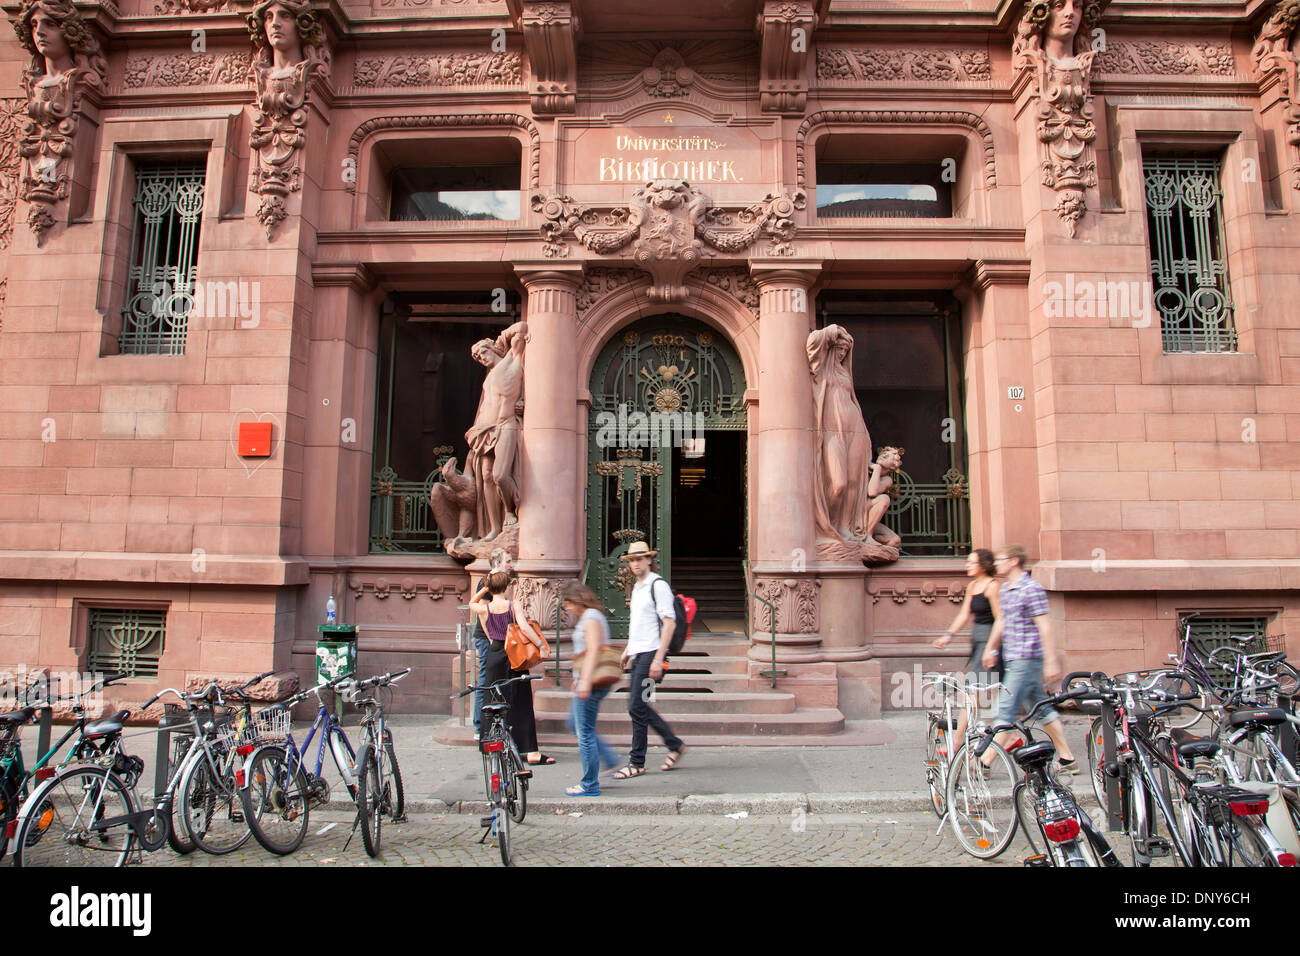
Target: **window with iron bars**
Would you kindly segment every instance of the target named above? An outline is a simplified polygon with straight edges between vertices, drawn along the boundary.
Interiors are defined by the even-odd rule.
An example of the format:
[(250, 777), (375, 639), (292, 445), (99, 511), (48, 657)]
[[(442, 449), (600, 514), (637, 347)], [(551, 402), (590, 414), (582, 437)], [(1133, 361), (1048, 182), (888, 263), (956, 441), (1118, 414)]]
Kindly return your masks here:
[(166, 611), (162, 609), (89, 608), (88, 670), (108, 673), (119, 671), (131, 677), (156, 677), (164, 645)]
[(205, 169), (203, 163), (140, 164), (136, 168), (136, 192), (133, 202), (134, 221), (130, 264), (119, 345), (122, 354), (184, 355), (188, 318), (194, 302), (199, 236), (205, 184)]
[(1237, 341), (1223, 230), (1221, 162), (1218, 158), (1183, 157), (1175, 158), (1148, 158), (1143, 162), (1155, 306), (1160, 315), (1164, 352), (1236, 352)]
[[(1228, 646), (1240, 649), (1249, 654), (1264, 653), (1272, 648), (1270, 639), (1267, 635), (1268, 616), (1196, 617), (1190, 623), (1189, 641), (1193, 650), (1207, 663), (1207, 670), (1211, 678), (1222, 687), (1231, 684), (1232, 676), (1228, 670), (1215, 664), (1208, 663), (1211, 654), (1219, 647)], [(1251, 637), (1250, 642), (1242, 642), (1239, 638)]]

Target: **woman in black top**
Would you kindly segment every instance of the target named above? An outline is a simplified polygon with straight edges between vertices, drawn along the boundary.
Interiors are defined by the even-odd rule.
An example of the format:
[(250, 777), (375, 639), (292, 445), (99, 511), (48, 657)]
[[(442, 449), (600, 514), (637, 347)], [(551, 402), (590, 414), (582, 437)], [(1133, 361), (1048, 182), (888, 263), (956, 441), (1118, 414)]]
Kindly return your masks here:
[[(994, 563), (994, 555), (990, 550), (980, 548), (971, 552), (966, 559), (966, 574), (972, 579), (966, 589), (962, 605), (948, 630), (933, 643), (936, 648), (944, 648), (973, 616), (972, 647), (966, 670), (972, 678), (981, 683), (989, 682), (993, 676), (984, 670), (980, 661), (995, 620), (1000, 613), (999, 598), (999, 584)], [(954, 740), (963, 740), (965, 733), (965, 711)], [(1003, 666), (999, 655), (996, 680), (1001, 681)]]

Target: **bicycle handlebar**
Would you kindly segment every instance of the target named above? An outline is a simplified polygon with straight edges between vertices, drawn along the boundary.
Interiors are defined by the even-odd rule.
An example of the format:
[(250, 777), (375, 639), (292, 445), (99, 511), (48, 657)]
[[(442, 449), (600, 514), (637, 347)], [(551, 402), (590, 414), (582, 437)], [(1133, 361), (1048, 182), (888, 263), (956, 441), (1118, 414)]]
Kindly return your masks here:
[(480, 690), (491, 691), (489, 690), (498, 689), (507, 685), (519, 681), (535, 681), (544, 679), (541, 676), (529, 674), (522, 674), (511, 678), (488, 685), (476, 686), (469, 685), (465, 690), (458, 694), (452, 695), (450, 699), (454, 700), (467, 696)]

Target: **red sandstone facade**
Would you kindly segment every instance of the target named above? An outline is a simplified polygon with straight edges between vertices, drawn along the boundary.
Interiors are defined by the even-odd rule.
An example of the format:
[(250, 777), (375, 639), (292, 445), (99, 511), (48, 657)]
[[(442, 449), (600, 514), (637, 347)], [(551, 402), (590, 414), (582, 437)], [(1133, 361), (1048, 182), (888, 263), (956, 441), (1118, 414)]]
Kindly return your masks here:
[[(825, 292), (949, 292), (960, 305), (961, 416), (974, 545), (1025, 542), (1052, 603), (1070, 670), (1158, 664), (1174, 646), (1175, 615), (1189, 609), (1266, 616), (1270, 633), (1300, 633), (1300, 298), (1294, 22), (1262, 66), (1256, 48), (1280, 8), (1264, 0), (1111, 0), (1098, 21), (1106, 42), (1087, 75), (1095, 139), (1085, 143), (1078, 189), (1043, 182), (1064, 141), (1040, 136), (1044, 90), (1016, 41), (1026, 8), (1019, 0), (943, 3), (740, 0), (652, 5), (571, 0), (350, 0), (312, 5), (320, 28), (296, 121), (254, 102), (282, 73), (252, 79), (247, 2), (95, 0), (75, 6), (103, 52), (103, 82), (82, 86), (59, 199), (34, 198), (20, 149), (30, 100), (21, 80), (33, 57), (10, 37), (0, 42), (0, 202), (0, 665), (84, 669), (93, 608), (165, 608), (166, 642), (156, 676), (130, 686), (129, 702), (197, 677), (293, 668), (307, 678), (327, 596), (360, 628), (363, 669), (414, 666), (406, 708), (442, 713), (456, 677), (455, 626), (468, 583), (462, 564), (442, 554), (371, 553), (369, 528), (381, 375), (380, 313), (394, 293), (509, 290), (529, 324), (517, 566), (541, 615), (554, 606), (554, 586), (586, 565), (591, 379), (603, 348), (636, 321), (673, 312), (729, 342), (743, 369), (747, 565), (757, 587), (776, 582), (781, 686), (805, 706), (866, 718), (890, 706), (891, 675), (938, 659), (929, 642), (949, 623), (964, 582), (959, 557), (906, 557), (876, 568), (818, 557), (809, 462), (816, 451), (805, 341)], [(1153, 253), (1143, 162), (1159, 155), (1212, 156), (1220, 165), (1222, 242), (1236, 333), (1235, 352), (1167, 352), (1159, 316), (1098, 314), (1080, 283), (1151, 283)], [(120, 354), (137, 167), (171, 159), (197, 159), (206, 171), (196, 260), (199, 281), (259, 283), (257, 321), (228, 308), (190, 313), (181, 355)], [(580, 235), (652, 178), (683, 180), (724, 212), (764, 204), (758, 236), (704, 247), (702, 256), (591, 247)], [(433, 160), (473, 162), (502, 145), (519, 160), (517, 220), (390, 221), (391, 170)], [(820, 160), (952, 164), (951, 216), (828, 218), (816, 213)], [(237, 455), (239, 421), (272, 423), (270, 457)], [(769, 631), (752, 627), (750, 679), (760, 689)], [(288, 122), (298, 146), (251, 140)]]

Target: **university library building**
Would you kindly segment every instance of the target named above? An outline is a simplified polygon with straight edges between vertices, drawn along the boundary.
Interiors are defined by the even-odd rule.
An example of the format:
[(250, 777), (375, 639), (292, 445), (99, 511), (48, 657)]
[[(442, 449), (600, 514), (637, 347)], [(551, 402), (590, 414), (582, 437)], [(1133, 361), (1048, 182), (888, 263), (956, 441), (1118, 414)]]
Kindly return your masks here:
[[(966, 667), (968, 636), (934, 648), (963, 600), (971, 550), (1023, 544), (1072, 671), (1156, 666), (1178, 647), (1180, 619), (1203, 646), (1244, 634), (1300, 645), (1300, 0), (49, 0), (3, 0), (13, 30), (0, 49), (0, 670), (127, 671), (109, 703), (135, 707), (158, 690), (272, 670), (314, 683), (327, 602), (353, 627), (362, 675), (410, 666), (396, 709), (454, 715), (450, 696), (475, 669), (457, 641), (471, 590), (498, 550), (513, 559), (514, 594), (570, 656), (562, 586), (583, 578), (610, 609), (616, 639), (625, 638), (631, 580), (620, 555), (644, 541), (675, 590), (699, 603), (690, 638), (656, 705), (688, 736), (827, 735), (913, 701), (914, 674)], [(561, 728), (569, 683), (547, 675), (534, 691), (542, 730)]]

